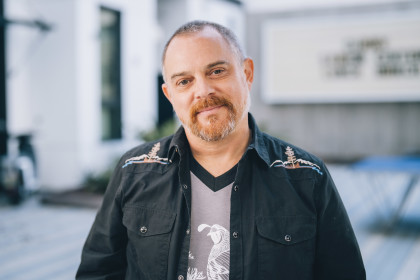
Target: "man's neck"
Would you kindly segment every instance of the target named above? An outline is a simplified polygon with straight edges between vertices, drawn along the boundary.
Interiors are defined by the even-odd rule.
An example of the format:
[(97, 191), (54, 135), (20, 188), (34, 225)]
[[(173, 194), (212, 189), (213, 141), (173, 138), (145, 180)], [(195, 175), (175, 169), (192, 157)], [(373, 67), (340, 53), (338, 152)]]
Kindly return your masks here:
[(209, 142), (203, 140), (197, 136), (193, 135), (186, 130), (186, 134), (189, 142), (192, 153), (197, 162), (211, 174), (216, 177), (220, 176), (229, 170), (238, 163), (248, 146), (251, 138), (251, 132), (248, 125), (248, 120), (246, 116), (238, 125), (234, 131), (222, 140)]

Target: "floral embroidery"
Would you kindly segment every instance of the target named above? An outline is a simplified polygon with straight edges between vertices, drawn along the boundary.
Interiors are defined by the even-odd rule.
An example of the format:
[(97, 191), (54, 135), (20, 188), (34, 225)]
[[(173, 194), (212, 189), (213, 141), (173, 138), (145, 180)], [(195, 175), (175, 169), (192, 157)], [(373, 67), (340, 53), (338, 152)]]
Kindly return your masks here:
[(288, 146), (285, 153), (288, 156), (286, 161), (277, 160), (273, 162), (270, 166), (271, 167), (283, 167), (287, 169), (310, 168), (318, 172), (321, 176), (323, 174), (320, 167), (317, 165), (309, 161), (302, 159), (296, 159), (296, 157), (292, 148)]
[(170, 163), (170, 159), (169, 161), (168, 158), (162, 158), (158, 156), (157, 155), (157, 154), (160, 149), (160, 141), (153, 146), (153, 147), (147, 155), (145, 154), (127, 159), (124, 164), (122, 168), (132, 164), (153, 163), (165, 164), (165, 165)]

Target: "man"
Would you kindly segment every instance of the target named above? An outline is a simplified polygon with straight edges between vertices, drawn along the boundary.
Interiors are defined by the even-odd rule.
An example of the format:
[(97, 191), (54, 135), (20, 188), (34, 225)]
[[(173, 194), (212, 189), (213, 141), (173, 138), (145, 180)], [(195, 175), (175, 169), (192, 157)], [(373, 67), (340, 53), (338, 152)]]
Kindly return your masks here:
[(172, 136), (134, 148), (123, 156), (110, 182), (103, 202), (82, 252), (82, 259), (77, 275), (78, 279), (192, 279), (265, 279), (365, 279), (365, 271), (358, 245), (344, 207), (326, 167), (318, 158), (294, 146), (262, 133), (249, 113), (251, 87), (253, 80), (253, 61), (245, 56), (231, 31), (214, 23), (195, 21), (186, 24), (177, 30), (165, 47), (162, 62), (165, 83), (161, 86), (182, 124), (181, 128)]

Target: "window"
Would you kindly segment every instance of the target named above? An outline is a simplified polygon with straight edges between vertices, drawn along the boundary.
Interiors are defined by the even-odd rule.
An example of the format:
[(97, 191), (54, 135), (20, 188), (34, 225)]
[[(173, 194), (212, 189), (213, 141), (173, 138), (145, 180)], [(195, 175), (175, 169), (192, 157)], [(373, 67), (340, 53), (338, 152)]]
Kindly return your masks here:
[(161, 73), (158, 77), (157, 85), (158, 93), (157, 91), (158, 97), (158, 126), (162, 126), (164, 124), (168, 121), (173, 119), (174, 115), (173, 114), (173, 110), (172, 105), (165, 96), (161, 87), (164, 82), (162, 74)]
[(101, 7), (100, 14), (101, 28), (100, 37), (101, 59), (101, 84), (102, 118), (102, 140), (120, 139), (122, 137), (121, 126), (121, 68), (120, 64), (121, 56), (120, 43), (121, 45), (120, 25), (121, 17), (120, 12), (106, 8)]

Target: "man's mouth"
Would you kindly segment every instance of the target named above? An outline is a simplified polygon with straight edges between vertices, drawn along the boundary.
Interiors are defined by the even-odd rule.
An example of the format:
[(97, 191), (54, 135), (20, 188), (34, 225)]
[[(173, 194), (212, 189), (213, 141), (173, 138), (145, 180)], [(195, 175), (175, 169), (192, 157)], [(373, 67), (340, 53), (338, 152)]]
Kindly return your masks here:
[(190, 116), (193, 121), (196, 121), (197, 116), (199, 115), (202, 117), (207, 117), (213, 114), (216, 114), (219, 109), (223, 107), (225, 107), (228, 109), (232, 109), (233, 107), (231, 103), (226, 98), (220, 97), (212, 96), (205, 99), (201, 100), (200, 100), (192, 107), (190, 112)]
[(211, 106), (204, 108), (203, 109), (198, 111), (197, 114), (198, 114), (211, 111), (219, 108), (225, 105), (218, 105), (216, 106)]

